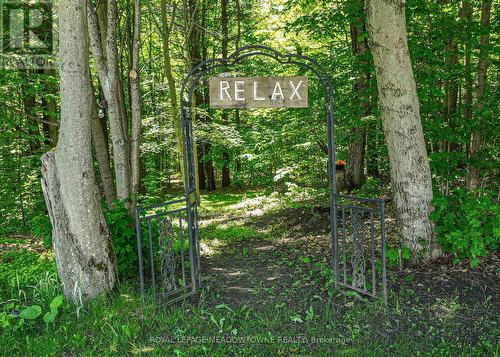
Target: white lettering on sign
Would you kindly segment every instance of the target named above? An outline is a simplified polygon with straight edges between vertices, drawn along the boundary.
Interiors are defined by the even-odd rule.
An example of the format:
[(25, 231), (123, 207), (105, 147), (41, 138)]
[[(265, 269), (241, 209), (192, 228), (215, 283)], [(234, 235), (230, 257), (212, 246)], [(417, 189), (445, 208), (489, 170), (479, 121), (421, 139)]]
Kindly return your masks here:
[(210, 107), (215, 108), (256, 108), (273, 107), (277, 108), (282, 107), (307, 107), (308, 103), (308, 82), (307, 77), (299, 76), (301, 77), (246, 77), (230, 78), (216, 77), (210, 78)]
[(277, 100), (278, 95), (280, 96), (283, 101), (284, 97), (280, 82), (278, 80), (275, 84), (275, 85), (271, 99), (272, 100)]
[(263, 101), (267, 98), (258, 96), (257, 92), (258, 82), (256, 81), (252, 81), (254, 82), (253, 87), (253, 94), (254, 100), (259, 101)]
[(298, 93), (299, 88), (303, 81), (299, 81), (299, 82), (296, 87), (294, 85), (292, 81), (289, 81), (290, 85), (293, 90), (292, 95), (290, 99), (294, 99), (292, 98), (296, 95), (300, 101), (301, 98), (299, 92)]
[(219, 97), (220, 97), (222, 101), (224, 98), (224, 92), (226, 96), (226, 97), (228, 100), (232, 100), (232, 99), (228, 91), (228, 90), (230, 87), (229, 82), (227, 81), (221, 81), (220, 84), (220, 93)]
[(235, 84), (234, 86), (235, 100), (238, 101), (244, 101), (245, 99), (245, 97), (244, 96), (240, 96), (240, 92), (244, 94), (245, 90), (243, 89), (241, 89), (241, 85), (245, 86), (245, 81), (235, 81), (234, 84)]

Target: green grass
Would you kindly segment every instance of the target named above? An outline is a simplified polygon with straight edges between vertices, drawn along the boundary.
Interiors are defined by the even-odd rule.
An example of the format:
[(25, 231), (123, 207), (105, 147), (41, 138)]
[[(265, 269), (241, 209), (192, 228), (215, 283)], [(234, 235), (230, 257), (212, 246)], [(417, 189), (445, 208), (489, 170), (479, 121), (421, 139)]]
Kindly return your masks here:
[(0, 244), (25, 244), (29, 242), (29, 239), (24, 239), (5, 237), (0, 237)]
[[(342, 316), (336, 312), (335, 296), (330, 302), (321, 301), (306, 307), (290, 307), (286, 302), (273, 304), (257, 312), (249, 306), (208, 305), (203, 298), (197, 303), (186, 301), (183, 305), (175, 307), (164, 307), (158, 304), (148, 303), (142, 314), (136, 289), (126, 284), (112, 298), (102, 298), (85, 305), (80, 318), (76, 317), (72, 304), (64, 305), (62, 312), (53, 325), (46, 326), (40, 321), (29, 321), (22, 330), (3, 332), (0, 338), (0, 354), (7, 356), (25, 356), (29, 355), (46, 356), (60, 355), (109, 356), (122, 356), (132, 354), (150, 354), (158, 356), (227, 356), (229, 352), (244, 356), (278, 355), (296, 356), (311, 355), (327, 356), (334, 352), (341, 356), (379, 356), (384, 355), (413, 356), (420, 352), (424, 355), (455, 355), (464, 356), (494, 355), (499, 348), (485, 337), (484, 343), (473, 346), (464, 345), (462, 341), (454, 341), (452, 336), (442, 339), (437, 338), (438, 333), (430, 333), (426, 336), (400, 334), (389, 342), (379, 338), (380, 331), (371, 331), (365, 327), (365, 321), (377, 316), (383, 319), (384, 307), (355, 301)], [(396, 328), (395, 322), (387, 321), (387, 328)]]
[[(399, 283), (406, 287), (391, 292), (387, 308), (379, 301), (369, 302), (333, 290), (331, 270), (324, 265), (324, 258), (299, 251), (276, 250), (272, 253), (279, 267), (288, 267), (293, 274), (292, 288), (283, 289), (278, 282), (272, 286), (256, 285), (251, 300), (239, 303), (220, 301), (220, 286), (213, 281), (202, 290), (196, 300), (188, 300), (179, 305), (166, 307), (159, 302), (147, 301), (143, 311), (136, 279), (126, 281), (113, 294), (82, 304), (66, 300), (53, 324), (45, 324), (41, 318), (48, 311), (51, 299), (62, 292), (58, 282), (54, 279), (55, 267), (52, 255), (22, 250), (0, 252), (0, 280), (3, 284), (0, 293), (0, 314), (8, 314), (13, 309), (38, 304), (43, 313), (35, 320), (27, 320), (19, 327), (19, 319), (11, 319), (0, 333), (0, 356), (115, 356), (138, 355), (171, 356), (413, 356), (421, 355), (436, 356), (490, 356), (499, 354), (498, 336), (499, 332), (493, 299), (485, 305), (480, 302), (470, 308), (480, 310), (469, 312), (469, 307), (456, 298), (438, 298), (431, 304), (422, 300), (412, 287), (415, 282), (403, 278)], [(216, 240), (224, 243), (220, 247), (223, 251), (242, 242), (250, 247), (254, 240), (269, 238), (275, 231), (266, 234), (237, 222), (212, 223), (200, 229), (204, 245)], [(221, 215), (234, 204), (241, 202), (248, 196), (230, 193), (206, 196), (204, 201), (212, 212)], [(472, 337), (466, 337), (470, 331), (476, 334)]]
[(203, 228), (201, 232), (202, 239), (210, 240), (217, 239), (227, 243), (234, 242), (246, 241), (258, 238), (263, 235), (257, 231), (247, 227), (243, 226), (237, 226), (219, 227), (213, 224)]
[(0, 301), (3, 301), (10, 297), (14, 296), (19, 297), (19, 290), (24, 290), (27, 286), (35, 284), (39, 278), (43, 277), (47, 272), (51, 273), (55, 273), (56, 269), (52, 253), (47, 253), (41, 254), (24, 249), (19, 250), (11, 250), (0, 252)]

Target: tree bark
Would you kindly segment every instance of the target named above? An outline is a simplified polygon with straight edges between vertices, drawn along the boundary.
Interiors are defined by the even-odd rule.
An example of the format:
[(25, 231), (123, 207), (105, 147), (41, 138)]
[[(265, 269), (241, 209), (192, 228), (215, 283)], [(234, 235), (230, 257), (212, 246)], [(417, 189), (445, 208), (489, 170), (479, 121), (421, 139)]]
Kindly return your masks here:
[[(356, 17), (350, 26), (351, 30), (351, 36), (352, 54), (357, 58), (356, 65), (360, 68), (358, 72), (358, 77), (354, 85), (354, 94), (360, 103), (361, 107), (357, 117), (361, 120), (364, 117), (368, 116), (371, 112), (369, 90), (370, 76), (367, 58), (368, 52), (368, 43), (366, 33), (366, 26), (364, 18), (363, 0), (355, 0), (355, 13), (351, 14)], [(364, 180), (365, 146), (366, 148), (366, 129), (363, 125), (352, 127), (350, 137), (348, 158), (346, 174), (346, 183), (349, 190), (360, 187)]]
[(170, 25), (167, 19), (167, 5), (166, 0), (161, 0), (161, 9), (162, 29), (161, 27), (162, 35), (162, 40), (163, 54), (165, 74), (169, 90), (170, 103), (172, 112), (175, 137), (176, 139), (177, 148), (180, 164), (180, 169), (182, 182), (184, 182), (184, 164), (183, 166), (184, 159), (181, 124), (181, 119), (175, 80), (172, 68), (170, 48), (170, 36), (174, 23), (176, 17), (177, 3), (174, 3), (170, 21)]
[[(226, 59), (228, 55), (229, 34), (228, 31), (228, 11), (227, 7), (228, 3), (228, 0), (221, 0), (221, 31), (222, 37), (221, 50), (222, 58)], [(228, 150), (224, 148), (222, 156), (223, 163), (222, 178), (222, 187), (229, 187), (231, 182), (230, 177), (230, 172), (229, 168), (230, 160), (230, 156)], [(222, 122), (224, 125), (228, 125), (228, 114), (226, 110), (222, 110)]]
[[(204, 29), (200, 29), (198, 25), (199, 17), (199, 4), (198, 0), (188, 0), (187, 26), (188, 30), (187, 36), (189, 65), (191, 69), (197, 65), (203, 60), (200, 47), (202, 44), (201, 40)], [(204, 143), (198, 142), (195, 146), (194, 154), (196, 171), (196, 186), (202, 188), (201, 180), (204, 178), (200, 174), (202, 170), (201, 165), (205, 166), (203, 170), (206, 177), (206, 188), (209, 190), (215, 190), (215, 178), (212, 160), (201, 160), (211, 151), (211, 145), (207, 142)], [(200, 91), (195, 91), (192, 105), (193, 107), (193, 120), (209, 122), (209, 118), (202, 115), (195, 110), (196, 106), (205, 102), (205, 99)]]
[[(55, 96), (56, 96), (58, 90), (57, 86), (55, 70), (51, 69), (47, 69), (43, 72), (51, 79), (46, 82), (45, 89), (49, 95), (46, 99), (47, 120), (52, 123), (58, 123), (56, 114), (58, 109)], [(57, 146), (58, 129), (58, 125), (49, 125), (49, 132), (51, 148)]]
[(479, 153), (481, 146), (481, 132), (477, 124), (481, 122), (481, 118), (484, 105), (484, 101), (483, 97), (485, 92), (489, 50), (489, 32), (491, 8), (491, 1), (487, 0), (482, 2), (481, 19), (481, 26), (482, 30), (480, 38), (480, 52), (479, 57), (477, 83), (476, 106), (479, 115), (471, 134), (469, 157), (470, 161), (467, 184), (468, 190), (473, 190), (479, 186), (479, 169), (477, 165), (479, 160)]
[(407, 42), (405, 11), (405, 0), (366, 0), (366, 8), (371, 44), (371, 50), (376, 70), (380, 112), (388, 149), (392, 185), (398, 229), (404, 245), (410, 249), (413, 263), (434, 258), (441, 254), (435, 239), (429, 215), (432, 209), (432, 187), (430, 171), (419, 111), (419, 103), (416, 91), (416, 85), (411, 64)]
[(99, 31), (99, 20), (95, 10), (90, 0), (87, 0), (88, 22), (90, 40), (93, 56), (101, 86), (106, 99), (112, 139), (113, 158), (116, 181), (116, 189), (118, 198), (123, 201), (130, 198), (131, 190), (131, 177), (130, 152), (128, 132), (122, 96), (122, 89), (119, 75), (118, 64), (118, 59), (116, 39), (117, 15), (117, 9), (116, 0), (107, 0), (107, 16), (105, 36), (106, 36), (105, 47), (101, 41), (102, 31)]
[(462, 17), (466, 18), (467, 23), (466, 27), (465, 50), (465, 97), (464, 101), (465, 107), (464, 112), (465, 120), (469, 122), (472, 118), (472, 108), (473, 96), (472, 89), (473, 85), (471, 55), (472, 55), (471, 42), (471, 28), (472, 24), (473, 8), (468, 0), (464, 0), (462, 5), (463, 11)]
[(130, 151), (131, 173), (131, 211), (133, 212), (137, 204), (137, 198), (139, 190), (140, 176), (140, 150), (141, 128), (141, 97), (140, 80), (139, 61), (140, 39), (141, 7), (140, 0), (134, 0), (134, 24), (132, 46), (132, 67), (129, 75), (131, 91), (131, 147)]
[[(106, 201), (110, 208), (116, 198), (116, 193), (110, 159), (107, 138), (107, 132), (103, 131), (103, 126), (99, 117), (96, 99), (94, 94), (92, 93), (91, 103), (92, 107), (92, 120), (91, 124), (92, 144), (94, 150), (95, 156), (97, 160), (102, 187)], [(90, 78), (90, 72), (89, 74), (89, 80)]]
[(60, 52), (61, 122), (57, 150), (46, 153), (42, 158), (42, 187), (53, 229), (53, 246), (59, 277), (62, 283), (65, 296), (69, 299), (78, 298), (80, 293), (85, 297), (92, 297), (111, 290), (117, 281), (115, 258), (112, 248), (109, 234), (99, 202), (91, 153), (91, 89), (89, 79), (86, 5), (76, 0), (62, 0), (59, 5), (60, 39)]

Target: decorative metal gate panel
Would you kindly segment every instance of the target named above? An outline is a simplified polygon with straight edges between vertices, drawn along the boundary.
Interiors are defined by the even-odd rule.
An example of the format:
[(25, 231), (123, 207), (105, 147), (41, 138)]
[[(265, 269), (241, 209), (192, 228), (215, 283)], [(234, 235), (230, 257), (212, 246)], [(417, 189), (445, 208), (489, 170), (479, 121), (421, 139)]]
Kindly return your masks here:
[[(337, 208), (340, 234), (333, 234), (333, 248), (334, 254), (333, 259), (335, 283), (335, 288), (343, 287), (357, 292), (366, 296), (375, 298), (380, 296), (387, 302), (386, 255), (385, 232), (385, 204), (383, 199), (372, 199), (343, 195), (337, 195)], [(376, 240), (376, 236), (380, 236), (380, 241)]]
[[(196, 65), (186, 77), (182, 85), (180, 95), (181, 124), (183, 145), (185, 199), (153, 206), (137, 208), (136, 218), (142, 298), (144, 304), (145, 290), (145, 263), (149, 264), (150, 270), (151, 289), (154, 297), (161, 296), (166, 303), (178, 301), (195, 293), (201, 282), (198, 222), (198, 198), (196, 193), (195, 146), (195, 139), (193, 134), (194, 94), (201, 81), (210, 73), (223, 72), (252, 57), (259, 56), (271, 59), (282, 65), (294, 65), (305, 69), (316, 76), (321, 84), (325, 99), (325, 122), (327, 130), (328, 158), (328, 172), (332, 253), (332, 266), (334, 270), (335, 288), (343, 287), (371, 297), (386, 296), (385, 240), (384, 231), (384, 204), (382, 200), (368, 199), (337, 195), (336, 176), (333, 101), (333, 85), (330, 77), (323, 67), (310, 57), (297, 54), (283, 54), (267, 46), (256, 45), (242, 47), (225, 59), (211, 59)], [(149, 263), (143, 259), (142, 229), (147, 229), (149, 240)], [(175, 244), (183, 244), (186, 236), (188, 249), (187, 255), (176, 252)], [(379, 223), (380, 242), (376, 242), (376, 219)], [(181, 203), (186, 204), (181, 208), (167, 210), (168, 206)], [(153, 221), (158, 221), (157, 233), (152, 226)], [(160, 213), (148, 214), (149, 210), (160, 209)], [(342, 232), (342, 241), (339, 245), (339, 228)], [(160, 274), (161, 278), (158, 283), (156, 274)], [(157, 241), (158, 245), (156, 251), (153, 243)], [(185, 272), (189, 264), (189, 275)], [(368, 253), (368, 264), (365, 257)], [(159, 273), (155, 269), (159, 267)]]
[[(196, 203), (185, 204), (185, 199), (167, 202), (162, 204), (136, 208), (136, 229), (142, 302), (144, 304), (148, 291), (154, 300), (160, 298), (167, 303), (173, 303), (195, 294), (200, 282), (200, 252), (197, 220), (195, 216), (197, 212)], [(146, 281), (150, 282), (150, 288), (146, 292)], [(143, 239), (143, 232), (146, 232), (147, 239)]]

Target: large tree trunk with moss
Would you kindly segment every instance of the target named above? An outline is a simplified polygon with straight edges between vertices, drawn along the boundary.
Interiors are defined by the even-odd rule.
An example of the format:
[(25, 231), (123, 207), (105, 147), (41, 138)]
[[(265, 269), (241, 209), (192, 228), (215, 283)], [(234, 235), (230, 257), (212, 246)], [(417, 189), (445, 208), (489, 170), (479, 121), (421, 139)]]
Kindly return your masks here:
[(79, 0), (64, 0), (59, 3), (60, 41), (60, 62), (61, 120), (57, 148), (42, 157), (42, 186), (53, 229), (53, 247), (59, 276), (62, 282), (65, 296), (70, 299), (80, 296), (91, 297), (111, 290), (117, 281), (115, 259), (111, 246), (110, 237), (99, 202), (91, 151), (91, 89), (89, 80), (86, 8)]
[(439, 255), (440, 251), (435, 239), (429, 215), (432, 210), (432, 187), (430, 171), (420, 116), (416, 85), (411, 64), (407, 42), (404, 0), (366, 0), (366, 7), (372, 53), (376, 70), (379, 99), (379, 105), (389, 157), (392, 185), (398, 229), (404, 245), (411, 250), (413, 263), (422, 260), (429, 260)]

